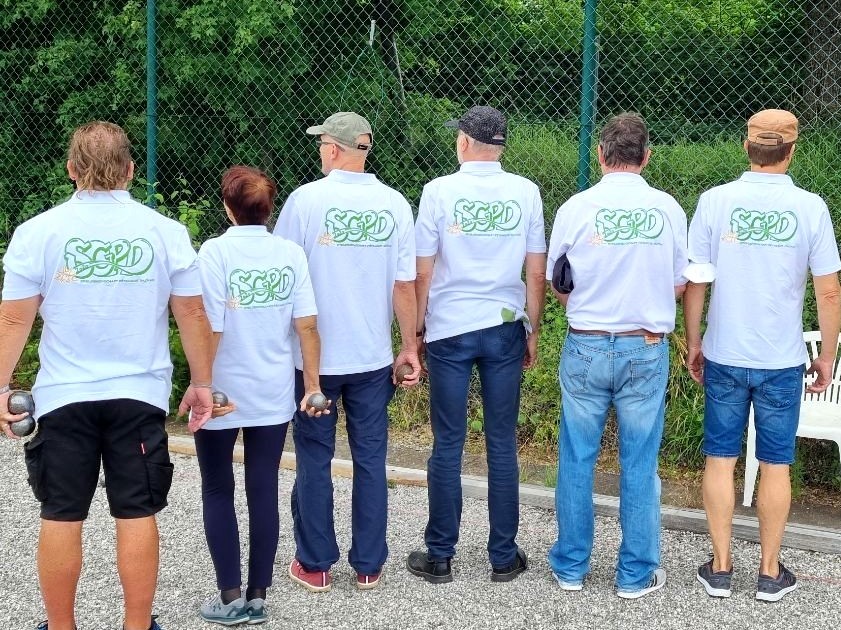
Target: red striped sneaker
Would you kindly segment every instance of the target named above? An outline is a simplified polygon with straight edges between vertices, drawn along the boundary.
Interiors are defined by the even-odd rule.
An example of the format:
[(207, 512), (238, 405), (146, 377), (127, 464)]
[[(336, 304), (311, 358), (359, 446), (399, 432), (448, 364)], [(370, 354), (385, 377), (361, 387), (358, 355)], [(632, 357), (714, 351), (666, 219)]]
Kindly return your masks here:
[(357, 588), (360, 590), (369, 590), (375, 588), (379, 585), (382, 574), (382, 572), (377, 572), (379, 573), (369, 575), (357, 573)]
[(289, 576), (292, 581), (297, 583), (312, 592), (321, 592), (330, 591), (332, 584), (332, 577), (329, 571), (307, 571), (295, 557), (289, 567)]

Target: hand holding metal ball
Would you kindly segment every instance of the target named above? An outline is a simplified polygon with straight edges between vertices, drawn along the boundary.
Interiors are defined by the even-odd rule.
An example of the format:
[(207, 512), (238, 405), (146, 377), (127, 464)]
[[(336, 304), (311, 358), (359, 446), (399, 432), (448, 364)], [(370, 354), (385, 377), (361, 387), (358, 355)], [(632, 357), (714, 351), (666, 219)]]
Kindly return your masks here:
[(28, 417), (16, 422), (10, 423), (9, 427), (14, 435), (21, 437), (29, 436), (34, 430), (36, 424), (33, 416), (35, 409), (34, 401), (30, 392), (20, 390), (16, 390), (11, 393), (7, 401), (8, 409), (10, 413), (15, 414), (28, 413)]

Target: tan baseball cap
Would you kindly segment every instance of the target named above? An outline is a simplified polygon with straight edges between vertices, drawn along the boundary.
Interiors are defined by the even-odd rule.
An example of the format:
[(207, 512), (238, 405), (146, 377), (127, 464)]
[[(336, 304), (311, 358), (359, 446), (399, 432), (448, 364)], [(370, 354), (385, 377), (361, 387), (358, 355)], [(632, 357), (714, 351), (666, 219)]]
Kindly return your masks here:
[(766, 109), (755, 114), (748, 120), (748, 140), (759, 145), (776, 146), (786, 143), (794, 142), (798, 137), (798, 119), (789, 111), (777, 109)]
[(362, 150), (370, 149), (372, 143), (357, 143), (358, 135), (369, 134), (373, 141), (373, 135), (370, 123), (362, 116), (354, 112), (339, 112), (330, 116), (322, 124), (307, 128), (306, 133), (310, 135), (321, 135), (326, 134), (350, 147)]

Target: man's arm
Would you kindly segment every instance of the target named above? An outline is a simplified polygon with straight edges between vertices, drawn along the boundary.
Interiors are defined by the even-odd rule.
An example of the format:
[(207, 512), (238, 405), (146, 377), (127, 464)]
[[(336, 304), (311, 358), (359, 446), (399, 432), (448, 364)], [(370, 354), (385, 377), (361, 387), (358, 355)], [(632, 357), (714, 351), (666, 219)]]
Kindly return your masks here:
[(190, 370), (190, 385), (187, 389), (178, 410), (179, 416), (191, 410), (190, 429), (196, 432), (212, 415), (212, 401), (211, 390), (214, 347), (210, 324), (207, 317), (201, 295), (193, 296), (183, 296), (171, 295), (170, 306), (178, 327), (184, 351)]
[(684, 318), (686, 331), (687, 353), (686, 363), (692, 379), (698, 383), (703, 385), (703, 356), (701, 346), (701, 321), (706, 293), (709, 283), (698, 283), (688, 282), (683, 295)]
[(393, 306), (400, 330), (401, 340), (401, 349), (393, 364), (394, 368), (407, 362), (414, 370), (399, 383), (393, 374), (394, 384), (410, 387), (416, 384), (420, 377), (421, 368), (418, 356), (418, 346), (416, 333), (418, 311), (416, 293), (416, 281), (396, 281), (393, 290)]
[(527, 253), (525, 262), (526, 272), (526, 310), (532, 330), (527, 340), (527, 352), (524, 359), (523, 368), (528, 369), (534, 366), (537, 360), (537, 348), (540, 328), (545, 299), (545, 287), (546, 255), (542, 253)]
[[(0, 303), (0, 386), (9, 386), (14, 369), (21, 356), (32, 327), (36, 315), (42, 299), (40, 294), (32, 297), (18, 300), (7, 300)], [(9, 414), (7, 403), (10, 392), (0, 393), (0, 423), (5, 434), (10, 438), (17, 439), (8, 427), (8, 423), (24, 419), (27, 414)]]
[(821, 346), (819, 355), (812, 363), (807, 372), (811, 374), (816, 374), (817, 378), (806, 390), (812, 393), (824, 392), (832, 381), (833, 368), (838, 346), (839, 328), (841, 328), (841, 291), (837, 273), (813, 276), (813, 281), (816, 299), (818, 319), (821, 336)]
[(321, 349), (320, 338), (317, 327), (317, 316), (311, 315), (293, 319), (293, 324), (299, 339), (302, 353), (304, 394), (300, 403), (300, 410), (305, 412), (309, 415), (317, 417), (330, 413), (329, 406), (332, 401), (327, 400), (327, 409), (321, 411), (307, 405), (307, 401), (312, 394), (321, 393), (320, 382), (320, 353)]

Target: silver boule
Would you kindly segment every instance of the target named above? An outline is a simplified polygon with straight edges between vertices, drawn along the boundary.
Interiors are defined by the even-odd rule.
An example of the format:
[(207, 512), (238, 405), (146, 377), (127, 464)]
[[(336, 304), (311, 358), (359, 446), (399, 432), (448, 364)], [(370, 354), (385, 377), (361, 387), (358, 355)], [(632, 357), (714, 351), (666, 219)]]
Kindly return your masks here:
[(29, 435), (35, 430), (36, 423), (32, 416), (28, 416), (22, 420), (10, 423), (10, 428), (13, 434), (19, 437), (24, 437)]
[(328, 405), (327, 399), (323, 394), (319, 393), (314, 393), (308, 398), (307, 405), (308, 406), (317, 410), (318, 411), (323, 411), (327, 409)]
[(9, 396), (7, 402), (9, 412), (13, 414), (28, 413), (31, 415), (34, 414), (35, 408), (34, 401), (30, 392), (21, 390), (14, 390)]
[(213, 404), (221, 406), (227, 406), (229, 402), (227, 395), (223, 392), (219, 391), (213, 391), (212, 396)]

